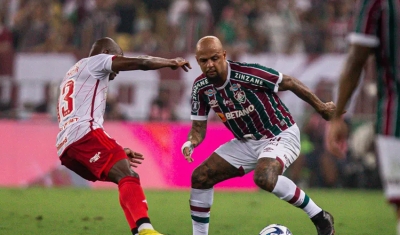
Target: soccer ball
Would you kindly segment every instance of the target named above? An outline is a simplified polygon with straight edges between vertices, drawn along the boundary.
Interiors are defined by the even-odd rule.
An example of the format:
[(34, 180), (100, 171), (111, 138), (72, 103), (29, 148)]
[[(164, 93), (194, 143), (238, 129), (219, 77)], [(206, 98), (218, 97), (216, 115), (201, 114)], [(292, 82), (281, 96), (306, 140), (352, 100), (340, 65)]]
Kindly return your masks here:
[(293, 235), (290, 230), (286, 227), (282, 225), (278, 224), (271, 224), (269, 225), (260, 231), (259, 235)]

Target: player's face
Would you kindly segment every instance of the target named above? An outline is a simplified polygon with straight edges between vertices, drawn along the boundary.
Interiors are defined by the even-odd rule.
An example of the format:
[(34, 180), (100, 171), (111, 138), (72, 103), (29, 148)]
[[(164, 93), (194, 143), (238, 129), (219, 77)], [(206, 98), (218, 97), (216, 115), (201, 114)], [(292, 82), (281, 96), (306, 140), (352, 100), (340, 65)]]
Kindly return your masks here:
[(226, 51), (222, 50), (215, 50), (211, 48), (207, 48), (207, 49), (201, 51), (197, 51), (196, 56), (197, 61), (203, 73), (211, 80), (217, 80), (221, 79), (221, 74), (225, 73), (224, 72), (226, 61)]

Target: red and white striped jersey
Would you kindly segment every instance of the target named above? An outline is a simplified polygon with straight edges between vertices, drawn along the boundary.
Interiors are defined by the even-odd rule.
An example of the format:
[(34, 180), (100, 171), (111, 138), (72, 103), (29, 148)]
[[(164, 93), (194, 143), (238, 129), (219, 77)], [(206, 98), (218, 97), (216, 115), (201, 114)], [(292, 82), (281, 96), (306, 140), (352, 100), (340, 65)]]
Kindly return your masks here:
[(109, 81), (109, 76), (112, 71), (111, 68), (113, 55), (104, 54), (100, 54), (92, 57), (85, 58), (77, 62), (66, 74), (60, 86), (60, 93), (57, 106), (57, 113), (60, 131), (58, 135), (56, 144), (58, 156), (61, 156), (66, 147), (78, 140), (90, 131), (99, 128), (103, 128), (103, 118), (105, 110), (107, 93)]

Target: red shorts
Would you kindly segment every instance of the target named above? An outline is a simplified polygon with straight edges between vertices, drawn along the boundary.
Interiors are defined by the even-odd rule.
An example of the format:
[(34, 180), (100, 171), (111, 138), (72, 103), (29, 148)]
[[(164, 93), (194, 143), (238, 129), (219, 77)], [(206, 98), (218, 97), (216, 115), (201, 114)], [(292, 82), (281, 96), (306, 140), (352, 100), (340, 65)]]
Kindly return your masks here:
[(110, 170), (115, 163), (123, 159), (128, 159), (123, 148), (113, 139), (106, 134), (103, 129), (99, 128), (90, 132), (76, 142), (69, 145), (60, 158), (62, 164), (82, 177), (90, 181), (95, 181), (99, 180), (104, 181), (108, 181), (107, 177)]

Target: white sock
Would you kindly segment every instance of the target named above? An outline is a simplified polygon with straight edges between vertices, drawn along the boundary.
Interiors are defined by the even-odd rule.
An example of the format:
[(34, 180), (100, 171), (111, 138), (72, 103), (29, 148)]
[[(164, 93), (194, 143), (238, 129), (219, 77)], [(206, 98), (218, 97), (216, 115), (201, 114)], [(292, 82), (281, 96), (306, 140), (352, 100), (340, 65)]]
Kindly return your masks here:
[(141, 224), (138, 228), (138, 230), (139, 232), (144, 229), (150, 229), (154, 230), (153, 226), (149, 223), (145, 223)]
[(308, 197), (303, 190), (297, 187), (295, 183), (287, 177), (280, 175), (278, 178), (275, 188), (273, 189), (272, 193), (281, 199), (286, 201), (291, 204), (304, 210), (310, 218), (311, 218), (323, 210), (315, 204), (312, 199)]
[(208, 235), (209, 227), (210, 209), (212, 205), (213, 201), (213, 196), (214, 192), (213, 188), (209, 189), (193, 189), (192, 187), (190, 194), (190, 206), (192, 221), (193, 231), (193, 235)]
[(397, 235), (400, 235), (400, 220), (398, 220), (397, 227)]

